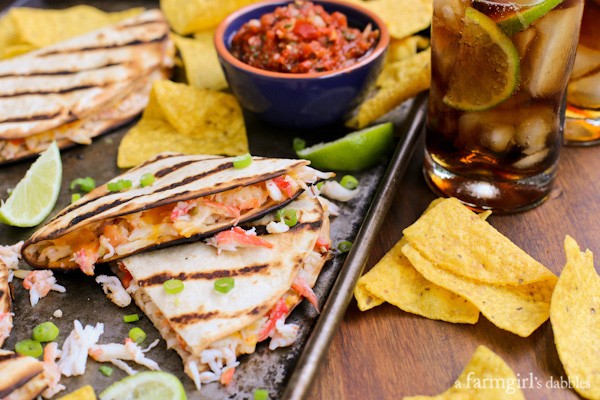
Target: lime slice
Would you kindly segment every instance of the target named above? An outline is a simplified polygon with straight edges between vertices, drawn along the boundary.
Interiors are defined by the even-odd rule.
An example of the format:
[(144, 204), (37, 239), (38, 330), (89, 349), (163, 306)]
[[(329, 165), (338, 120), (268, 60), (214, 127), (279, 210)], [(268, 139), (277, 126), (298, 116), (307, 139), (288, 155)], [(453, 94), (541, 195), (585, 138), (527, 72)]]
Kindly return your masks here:
[(127, 377), (113, 384), (101, 392), (99, 396), (101, 400), (135, 400), (139, 399), (150, 400), (169, 400), (173, 399), (180, 400), (185, 400), (187, 397), (182, 384), (177, 377), (169, 373), (158, 371), (148, 371), (139, 373)]
[(442, 101), (447, 105), (457, 109), (469, 111), (480, 111), (489, 109), (509, 98), (517, 86), (519, 79), (519, 54), (509, 37), (500, 30), (493, 20), (475, 9), (468, 7), (465, 13), (465, 23), (460, 45), (447, 92)]
[(32, 227), (41, 223), (53, 209), (56, 203), (60, 189), (62, 177), (62, 164), (58, 146), (53, 142), (30, 167), (25, 176), (15, 187), (11, 195), (0, 207), (0, 221), (9, 225), (20, 227)]
[(337, 140), (326, 143), (321, 143), (296, 151), (297, 156), (311, 161), (311, 166), (318, 169), (329, 170), (336, 170), (357, 171), (366, 169), (374, 165), (393, 148), (393, 123), (384, 123), (351, 133)]
[(545, 0), (522, 11), (519, 11), (501, 20), (497, 21), (498, 26), (509, 36), (511, 36), (516, 33), (529, 27), (532, 23), (546, 14), (562, 2), (564, 0)]

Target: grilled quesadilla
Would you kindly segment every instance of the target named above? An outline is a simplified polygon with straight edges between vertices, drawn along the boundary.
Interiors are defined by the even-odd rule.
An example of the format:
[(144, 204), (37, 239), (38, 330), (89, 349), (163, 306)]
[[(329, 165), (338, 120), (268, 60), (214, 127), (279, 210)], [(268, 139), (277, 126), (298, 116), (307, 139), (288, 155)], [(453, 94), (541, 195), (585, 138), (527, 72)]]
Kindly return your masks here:
[(8, 351), (0, 350), (0, 399), (7, 400), (29, 400), (37, 398), (48, 386), (48, 380), (44, 372), (44, 365), (41, 361), (29, 356), (24, 356)]
[[(117, 177), (92, 191), (65, 209), (46, 225), (40, 229), (23, 245), (22, 252), (24, 258), (30, 265), (40, 268), (82, 269), (85, 274), (93, 275), (95, 263), (116, 260), (144, 250), (198, 239), (258, 217), (293, 200), (310, 184), (331, 176), (308, 167), (305, 160), (272, 159), (255, 157), (247, 168), (234, 168), (234, 158), (162, 154)], [(141, 177), (152, 175), (156, 181), (142, 188)], [(113, 187), (126, 184), (133, 187), (116, 193)]]
[(159, 10), (151, 10), (113, 25), (0, 63), (0, 163), (20, 158), (43, 151), (54, 139), (63, 147), (76, 143), (88, 144), (92, 138), (125, 122), (140, 112), (146, 105), (152, 81), (168, 77), (173, 63), (173, 45), (169, 38), (169, 27)]
[[(285, 208), (296, 213), (298, 222), (286, 232), (268, 234), (270, 225), (266, 223), (278, 217), (274, 213), (243, 228), (221, 232), (206, 241), (140, 254), (119, 261), (120, 277), (138, 305), (151, 320), (166, 341), (168, 347), (176, 350), (183, 359), (185, 370), (199, 389), (202, 383), (217, 381), (224, 383), (231, 379), (238, 355), (254, 353), (256, 344), (270, 337), (272, 349), (293, 344), (299, 326), (285, 323), (285, 319), (303, 295), (316, 305), (316, 298), (311, 289), (326, 259), (329, 240), (329, 221), (327, 212), (316, 197), (304, 194)], [(176, 295), (167, 293), (163, 284), (172, 278), (183, 281), (184, 289)], [(216, 288), (222, 278), (229, 278), (234, 286), (224, 294)]]
[(12, 319), (13, 315), (11, 311), (11, 293), (9, 285), (9, 269), (5, 262), (0, 258), (0, 348), (11, 333), (12, 327)]

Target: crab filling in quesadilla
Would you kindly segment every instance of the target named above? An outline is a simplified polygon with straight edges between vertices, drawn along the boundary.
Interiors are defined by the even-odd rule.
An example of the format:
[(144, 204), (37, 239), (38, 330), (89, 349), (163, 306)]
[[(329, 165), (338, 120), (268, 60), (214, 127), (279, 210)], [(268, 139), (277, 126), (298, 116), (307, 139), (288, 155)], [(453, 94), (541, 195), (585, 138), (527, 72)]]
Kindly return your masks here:
[(302, 188), (300, 183), (289, 174), (251, 185), (222, 192), (200, 198), (170, 204), (88, 225), (58, 238), (42, 242), (37, 263), (47, 263), (52, 268), (73, 260), (85, 274), (93, 275), (95, 262), (107, 261), (114, 257), (134, 253), (149, 246), (194, 236), (207, 231), (212, 226), (219, 224), (235, 224), (250, 211), (263, 207), (274, 201), (282, 201), (293, 198)]

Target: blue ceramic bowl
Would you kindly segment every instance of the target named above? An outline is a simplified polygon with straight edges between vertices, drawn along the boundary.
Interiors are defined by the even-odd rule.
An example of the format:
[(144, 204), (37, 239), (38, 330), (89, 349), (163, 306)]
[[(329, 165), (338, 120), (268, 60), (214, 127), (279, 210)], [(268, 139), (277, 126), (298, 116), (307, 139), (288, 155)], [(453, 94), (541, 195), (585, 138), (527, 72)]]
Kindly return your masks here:
[(227, 17), (218, 27), (215, 34), (215, 44), (218, 56), (230, 88), (242, 106), (266, 121), (275, 125), (288, 128), (303, 129), (320, 127), (340, 121), (361, 101), (380, 71), (389, 42), (389, 34), (383, 21), (372, 12), (354, 4), (336, 0), (314, 0), (313, 3), (320, 5), (329, 13), (339, 11), (347, 16), (348, 25), (362, 30), (370, 23), (374, 29), (378, 29), (380, 34), (376, 47), (358, 62), (349, 67), (333, 71), (313, 73), (283, 73), (264, 70), (246, 64), (234, 57), (230, 52), (232, 38), (242, 25), (252, 19), (258, 19), (264, 14), (272, 12), (278, 7), (291, 2), (278, 0), (257, 3), (241, 9)]

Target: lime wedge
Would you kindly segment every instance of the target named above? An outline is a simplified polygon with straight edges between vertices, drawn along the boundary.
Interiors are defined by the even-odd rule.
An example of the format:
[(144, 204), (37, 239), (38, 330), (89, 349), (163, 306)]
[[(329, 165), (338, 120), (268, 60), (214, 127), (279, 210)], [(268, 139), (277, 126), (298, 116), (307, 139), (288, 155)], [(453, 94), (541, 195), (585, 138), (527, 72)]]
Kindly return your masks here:
[(465, 15), (465, 24), (457, 57), (449, 83), (449, 87), (443, 101), (446, 105), (457, 109), (469, 111), (480, 111), (489, 109), (509, 98), (517, 87), (520, 71), (518, 51), (508, 36), (496, 25), (494, 21), (482, 13), (468, 6)]
[(498, 25), (509, 37), (516, 33), (529, 27), (532, 23), (546, 14), (562, 2), (564, 0), (545, 0), (522, 11), (517, 12), (497, 22)]
[(60, 189), (62, 177), (62, 164), (58, 146), (53, 142), (30, 167), (25, 176), (14, 188), (10, 197), (0, 205), (0, 221), (9, 225), (20, 227), (32, 227), (41, 223), (53, 209), (56, 203)]
[(351, 133), (341, 138), (331, 142), (325, 143), (321, 143), (296, 151), (297, 156), (311, 161), (311, 166), (318, 169), (329, 170), (336, 170), (357, 171), (366, 169), (374, 165), (393, 148), (393, 123), (384, 123)]
[(136, 400), (140, 399), (149, 400), (185, 400), (187, 397), (182, 384), (177, 377), (169, 373), (158, 371), (148, 371), (139, 373), (127, 377), (119, 381), (114, 383), (104, 390), (99, 396), (101, 400)]

